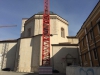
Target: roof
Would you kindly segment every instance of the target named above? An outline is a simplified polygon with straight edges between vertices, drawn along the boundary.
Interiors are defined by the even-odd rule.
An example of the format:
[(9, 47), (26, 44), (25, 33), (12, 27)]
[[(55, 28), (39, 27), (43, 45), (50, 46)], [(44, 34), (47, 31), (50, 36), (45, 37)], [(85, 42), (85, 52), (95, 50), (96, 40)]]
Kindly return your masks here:
[(51, 45), (54, 46), (78, 46), (78, 44), (72, 44), (69, 42), (65, 42), (65, 43), (53, 44)]
[[(40, 12), (38, 12), (37, 15), (41, 15), (45, 13), (42, 11)], [(50, 15), (58, 15), (54, 13), (55, 12), (50, 11)]]
[(0, 43), (5, 42), (17, 42), (18, 39), (13, 39), (15, 40), (0, 40)]
[(67, 36), (67, 38), (78, 38), (75, 36)]
[[(45, 13), (42, 11), (40, 12), (39, 12), (35, 14), (29, 18), (24, 18), (22, 19), (27, 19), (27, 21), (26, 21), (27, 23), (30, 19), (34, 18), (35, 15), (43, 15)], [(68, 22), (68, 21), (57, 14), (51, 11), (50, 10), (50, 15), (56, 15), (63, 19), (64, 20)]]
[[(27, 37), (22, 37), (17, 39), (13, 39), (5, 40), (0, 40), (0, 43), (5, 42), (16, 42), (20, 39), (23, 39), (30, 38), (38, 36), (42, 36), (42, 34), (39, 34), (39, 35)], [(51, 33), (50, 36), (53, 36)]]

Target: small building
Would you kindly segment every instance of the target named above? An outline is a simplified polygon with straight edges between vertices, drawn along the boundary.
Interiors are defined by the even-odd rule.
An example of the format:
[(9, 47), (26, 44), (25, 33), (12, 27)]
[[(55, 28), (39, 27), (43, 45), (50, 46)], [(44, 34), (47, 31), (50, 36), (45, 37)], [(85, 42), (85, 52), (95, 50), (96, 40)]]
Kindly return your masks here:
[(79, 40), (79, 44), (80, 50), (79, 48), (80, 53), (81, 65), (84, 66), (88, 67), (91, 66), (95, 67), (96, 66), (100, 66), (100, 1), (99, 1), (90, 14), (86, 20), (83, 24), (81, 28), (78, 32), (77, 35), (76, 35)]
[[(11, 70), (14, 70), (20, 72), (38, 72), (38, 69), (41, 65), (42, 67), (42, 32), (43, 12), (40, 12), (36, 14), (29, 18), (23, 18), (22, 20), (21, 33), (21, 37), (15, 40), (6, 40), (0, 41), (0, 53), (1, 53), (3, 57), (2, 58), (2, 63), (1, 68), (11, 68)], [(58, 15), (52, 12), (50, 12), (50, 34), (53, 36), (50, 36), (50, 58), (51, 64), (49, 65), (53, 67), (52, 68), (61, 72), (65, 72), (66, 68), (66, 66), (73, 65), (79, 65), (78, 48), (78, 39), (75, 37), (69, 36), (68, 31), (68, 22), (64, 19)]]

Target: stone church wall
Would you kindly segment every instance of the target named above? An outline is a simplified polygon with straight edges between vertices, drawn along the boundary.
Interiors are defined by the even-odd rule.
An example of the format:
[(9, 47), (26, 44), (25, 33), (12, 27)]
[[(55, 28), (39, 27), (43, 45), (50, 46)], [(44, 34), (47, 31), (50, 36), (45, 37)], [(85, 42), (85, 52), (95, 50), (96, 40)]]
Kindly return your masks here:
[(41, 36), (37, 36), (33, 38), (32, 47), (33, 45), (32, 52), (32, 64), (31, 62), (32, 68), (32, 72), (38, 72), (38, 69), (40, 65), (41, 67), (40, 62), (40, 54), (41, 42)]
[[(17, 44), (17, 46), (15, 43), (14, 49), (12, 45), (11, 47), (15, 50), (11, 50), (16, 52), (11, 52), (14, 53), (13, 58), (12, 56), (13, 61), (10, 63), (12, 63), (16, 62), (15, 63), (12, 69), (16, 70), (14, 71), (23, 72), (38, 72), (39, 65), (40, 66), (42, 66), (42, 35), (39, 34), (42, 34), (42, 30), (43, 22), (42, 15), (36, 15), (28, 19), (23, 19), (22, 21), (21, 38), (18, 39)], [(73, 42), (75, 45), (77, 41), (77, 39), (69, 39), (65, 36), (68, 36), (68, 22), (63, 19), (60, 17), (56, 15), (50, 15), (50, 34), (52, 34), (52, 36), (50, 36), (50, 54), (51, 62), (51, 66), (53, 66), (53, 68), (57, 69), (61, 72), (64, 72), (61, 70), (66, 68), (64, 67), (63, 69), (62, 65), (64, 64), (62, 64), (60, 59), (64, 56), (65, 56), (69, 53), (71, 52), (69, 51), (76, 51), (75, 54), (76, 52), (75, 56), (76, 55), (75, 57), (77, 58), (77, 47), (75, 46), (76, 47), (70, 46), (71, 47), (67, 46), (52, 46), (52, 44), (56, 44), (68, 42)], [(61, 37), (61, 28), (64, 28), (64, 31), (65, 37)], [(28, 29), (31, 28), (31, 36), (29, 36), (29, 34)], [(0, 47), (0, 53), (2, 49), (1, 47)], [(3, 44), (4, 43), (0, 44), (0, 46)], [(61, 54), (58, 53), (61, 52)], [(57, 58), (58, 56), (59, 58), (59, 59)], [(14, 67), (15, 65), (15, 69)], [(11, 66), (12, 68), (12, 65)]]
[(18, 70), (16, 71), (23, 72), (32, 72), (30, 71), (35, 72), (39, 71), (38, 70), (38, 69), (40, 62), (39, 63), (40, 57), (40, 38), (41, 40), (40, 36), (35, 36), (37, 37), (29, 38), (25, 38), (20, 40), (20, 49), (19, 54), (20, 58), (19, 56), (19, 61)]
[(24, 32), (25, 34), (24, 30), (24, 28), (25, 30), (24, 25), (27, 20), (28, 19), (24, 18), (22, 20), (21, 32), (20, 36), (21, 38), (24, 37)]
[[(4, 43), (0, 43), (0, 52), (2, 55), (1, 67), (2, 69), (7, 68), (11, 68), (9, 69), (14, 70), (15, 64), (15, 58), (17, 45), (16, 42), (2, 42)], [(2, 62), (3, 62), (3, 63), (2, 64)]]
[[(35, 19), (35, 26), (34, 35), (42, 34), (42, 29), (43, 23), (43, 19)], [(50, 19), (50, 34), (57, 34), (57, 28), (56, 19)]]
[(31, 29), (31, 36), (35, 35), (34, 34), (34, 29), (35, 23), (34, 25), (34, 20), (31, 21), (27, 23), (25, 23), (24, 36), (25, 37), (31, 37), (27, 35), (29, 35), (28, 30), (30, 27)]
[[(59, 43), (62, 42), (68, 42), (68, 39), (65, 37), (68, 36), (68, 25), (64, 23), (58, 19), (56, 20), (57, 24), (57, 31), (59, 42)], [(61, 36), (61, 28), (64, 28), (64, 32), (65, 36), (64, 38), (62, 37)]]
[(21, 72), (31, 72), (31, 64), (32, 50), (32, 45), (31, 47), (32, 39), (30, 38), (26, 38), (28, 39), (20, 39), (20, 44), (19, 53), (19, 57), (18, 70), (16, 71)]
[[(68, 65), (68, 63), (71, 63), (71, 65), (79, 65), (78, 48), (77, 46), (52, 46), (52, 57), (51, 60), (52, 62), (51, 61), (54, 70), (55, 69), (63, 73), (65, 73), (66, 72), (66, 67)], [(71, 58), (71, 59), (66, 59), (66, 58)], [(65, 59), (62, 59), (62, 58), (65, 58)], [(76, 58), (75, 61), (74, 58)], [(72, 58), (73, 58), (73, 59)]]
[(76, 38), (68, 38), (68, 42), (70, 42), (72, 44), (78, 44), (78, 39)]

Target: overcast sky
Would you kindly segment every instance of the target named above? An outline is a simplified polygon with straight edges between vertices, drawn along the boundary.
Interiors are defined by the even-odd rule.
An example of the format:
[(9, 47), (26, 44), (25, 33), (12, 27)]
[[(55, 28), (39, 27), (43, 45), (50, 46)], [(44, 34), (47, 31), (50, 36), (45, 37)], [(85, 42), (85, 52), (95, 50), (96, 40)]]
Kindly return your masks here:
[[(43, 11), (43, 0), (0, 0), (0, 26), (3, 25), (17, 25), (17, 27), (4, 28), (0, 28), (0, 40), (11, 39), (16, 39), (20, 37), (20, 33), (22, 21), (22, 18), (29, 18), (33, 15), (41, 11)], [(50, 11), (52, 11), (68, 21), (69, 23), (69, 35), (71, 36), (75, 36), (78, 31), (82, 25), (83, 23), (91, 12), (99, 0), (50, 0)]]

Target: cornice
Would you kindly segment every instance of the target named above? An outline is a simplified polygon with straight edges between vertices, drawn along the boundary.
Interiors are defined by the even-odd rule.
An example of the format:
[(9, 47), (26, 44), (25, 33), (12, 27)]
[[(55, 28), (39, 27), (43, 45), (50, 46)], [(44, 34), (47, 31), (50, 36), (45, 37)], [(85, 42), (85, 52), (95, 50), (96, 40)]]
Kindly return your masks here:
[(17, 42), (18, 39), (14, 39), (16, 40), (0, 40), (0, 43), (9, 42)]
[[(39, 19), (43, 19), (43, 15), (38, 15), (36, 14), (34, 15), (28, 19), (25, 23), (25, 25), (31, 21), (32, 20)], [(68, 21), (67, 21), (61, 17), (57, 15), (50, 15), (50, 19), (57, 19), (68, 25)]]
[[(68, 25), (68, 21), (67, 21), (59, 16), (57, 15), (50, 15), (50, 19), (57, 19)], [(43, 19), (43, 15), (35, 15), (34, 18), (37, 19)]]

